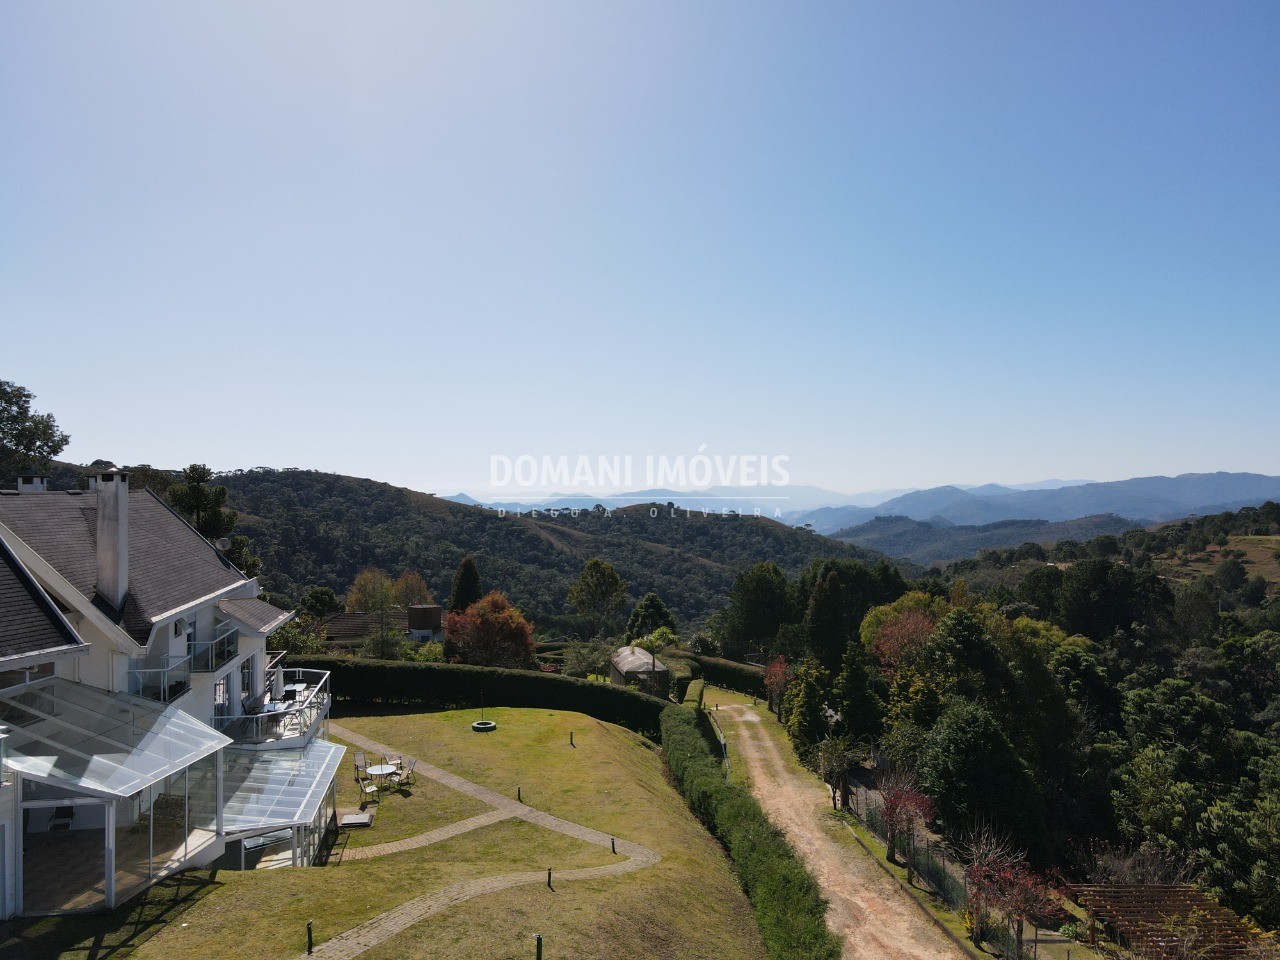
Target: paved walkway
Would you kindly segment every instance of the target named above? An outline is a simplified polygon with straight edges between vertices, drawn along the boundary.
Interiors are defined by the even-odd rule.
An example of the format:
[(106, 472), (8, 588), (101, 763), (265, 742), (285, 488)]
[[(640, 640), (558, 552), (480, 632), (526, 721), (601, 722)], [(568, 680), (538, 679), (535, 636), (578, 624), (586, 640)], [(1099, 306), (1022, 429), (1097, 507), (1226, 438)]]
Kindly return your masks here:
[[(361, 848), (344, 853), (344, 860), (358, 860), (425, 846), (504, 820), (515, 818), (606, 848), (615, 842), (621, 861), (603, 866), (555, 872), (553, 881), (558, 882), (618, 876), (656, 864), (661, 856), (644, 846), (550, 815), (417, 759), (414, 772), (493, 806), (490, 812), (403, 840)], [(351, 960), (435, 913), (474, 897), (522, 885), (546, 882), (546, 871), (522, 871), (461, 882), (407, 902), (315, 947), (312, 957), (327, 960)], [(400, 752), (332, 722), (329, 729), (335, 735), (373, 754), (390, 754)]]

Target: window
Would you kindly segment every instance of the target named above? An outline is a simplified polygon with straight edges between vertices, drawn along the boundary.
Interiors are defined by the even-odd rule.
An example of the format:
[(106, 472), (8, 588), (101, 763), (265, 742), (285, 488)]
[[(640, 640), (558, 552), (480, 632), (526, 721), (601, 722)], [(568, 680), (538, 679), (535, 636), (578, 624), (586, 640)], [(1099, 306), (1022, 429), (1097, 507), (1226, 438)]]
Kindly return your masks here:
[(229, 677), (223, 677), (216, 682), (214, 688), (214, 716), (218, 717), (230, 715)]

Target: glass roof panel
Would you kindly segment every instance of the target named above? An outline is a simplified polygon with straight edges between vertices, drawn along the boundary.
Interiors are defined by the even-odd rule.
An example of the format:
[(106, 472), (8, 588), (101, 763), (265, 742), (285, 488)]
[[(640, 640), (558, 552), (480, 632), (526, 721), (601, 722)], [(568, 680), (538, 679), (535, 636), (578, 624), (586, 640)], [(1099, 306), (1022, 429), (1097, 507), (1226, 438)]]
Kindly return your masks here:
[(90, 793), (129, 796), (230, 744), (231, 740), (173, 706), (119, 693), (114, 694), (60, 678), (51, 678), (0, 693), (0, 723), (7, 727), (6, 765), (32, 778), (54, 782)]
[(310, 823), (319, 808), (345, 753), (345, 747), (316, 738), (303, 749), (263, 751), (232, 748), (224, 752), (224, 829), (228, 834), (257, 829)]

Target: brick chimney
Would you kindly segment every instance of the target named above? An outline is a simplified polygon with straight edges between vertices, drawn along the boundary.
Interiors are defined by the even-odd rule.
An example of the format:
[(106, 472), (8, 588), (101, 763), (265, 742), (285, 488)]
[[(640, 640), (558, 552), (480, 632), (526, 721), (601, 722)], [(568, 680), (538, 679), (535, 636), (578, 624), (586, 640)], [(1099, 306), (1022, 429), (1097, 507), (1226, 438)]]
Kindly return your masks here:
[(128, 474), (117, 469), (111, 469), (92, 477), (90, 483), (91, 489), (97, 492), (97, 594), (119, 611), (128, 592), (128, 543), (129, 539)]
[(40, 493), (47, 492), (49, 478), (44, 475), (29, 475), (19, 475), (17, 483), (17, 491), (20, 493)]

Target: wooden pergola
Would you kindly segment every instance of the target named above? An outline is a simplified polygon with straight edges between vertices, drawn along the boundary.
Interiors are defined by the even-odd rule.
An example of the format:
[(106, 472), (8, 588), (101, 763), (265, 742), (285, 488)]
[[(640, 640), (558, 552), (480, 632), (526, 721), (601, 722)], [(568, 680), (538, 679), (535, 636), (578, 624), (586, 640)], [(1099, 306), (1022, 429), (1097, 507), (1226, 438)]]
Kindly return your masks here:
[(1191, 885), (1121, 884), (1080, 884), (1069, 887), (1073, 899), (1087, 910), (1090, 920), (1090, 941), (1096, 945), (1098, 921), (1106, 926), (1117, 942), (1139, 955), (1157, 960), (1182, 960), (1193, 957), (1197, 960), (1231, 960), (1252, 955), (1259, 943), (1257, 937), (1234, 913)]

